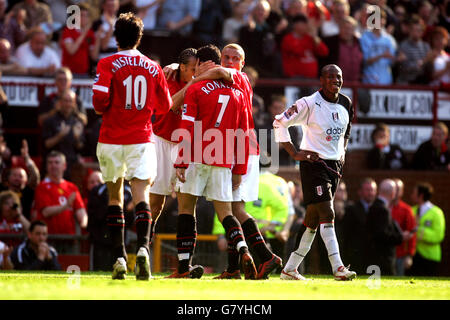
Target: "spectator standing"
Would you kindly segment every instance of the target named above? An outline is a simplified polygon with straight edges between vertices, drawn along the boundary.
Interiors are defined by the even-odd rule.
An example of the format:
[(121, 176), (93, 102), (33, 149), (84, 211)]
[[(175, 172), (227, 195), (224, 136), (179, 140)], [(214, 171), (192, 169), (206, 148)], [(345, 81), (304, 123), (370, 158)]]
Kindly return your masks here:
[(27, 69), (23, 67), (18, 64), (16, 59), (11, 54), (11, 46), (10, 42), (6, 39), (0, 37), (0, 73), (6, 74), (6, 75), (10, 74), (14, 75), (27, 74)]
[(236, 3), (233, 7), (233, 12), (232, 16), (224, 20), (222, 38), (226, 44), (233, 43), (237, 43), (239, 39), (239, 32), (240, 28), (244, 26), (247, 22), (247, 12), (249, 5), (247, 1), (243, 1)]
[[(35, 193), (35, 199), (32, 216), (34, 220), (42, 220), (48, 225), (48, 234), (55, 234), (76, 235), (76, 223), (77, 221), (81, 228), (86, 228), (87, 224), (87, 214), (82, 197), (77, 186), (63, 178), (64, 172), (66, 169), (66, 160), (63, 153), (56, 151), (51, 151), (46, 157), (47, 174), (44, 180), (37, 187)], [(71, 242), (66, 244), (72, 245)]]
[(114, 29), (114, 25), (116, 21), (120, 5), (119, 0), (103, 0), (101, 4), (102, 12), (100, 18), (93, 23), (94, 32), (100, 31), (100, 44), (99, 59), (106, 57), (117, 51), (117, 47), (116, 42), (113, 36)]
[(24, 24), (24, 20), (25, 16), (24, 12), (16, 13), (14, 12), (6, 13), (6, 8), (7, 0), (0, 0), (0, 37), (8, 40), (11, 46), (11, 51), (14, 52), (17, 46), (24, 42), (26, 33), (26, 28)]
[(367, 247), (365, 252), (367, 257), (366, 266), (374, 265), (379, 266), (382, 275), (395, 275), (396, 246), (402, 243), (403, 239), (403, 235), (400, 229), (396, 223), (392, 218), (391, 211), (392, 202), (395, 198), (396, 186), (394, 181), (390, 179), (385, 179), (380, 184), (378, 197), (369, 209), (367, 216)]
[(416, 229), (416, 223), (414, 215), (410, 206), (402, 200), (404, 192), (404, 182), (398, 178), (393, 180), (396, 184), (396, 196), (393, 202), (392, 213), (392, 217), (398, 224), (403, 233), (404, 240), (396, 249), (396, 276), (405, 276), (405, 270), (409, 269), (412, 265), (412, 257), (414, 256), (416, 248), (416, 237), (415, 233)]
[(420, 145), (414, 154), (412, 164), (414, 170), (450, 170), (450, 152), (447, 145), (448, 132), (448, 128), (444, 122), (438, 122), (433, 126), (431, 138)]
[(39, 28), (37, 28), (30, 31), (30, 40), (24, 43), (17, 48), (16, 57), (18, 64), (27, 69), (27, 74), (34, 76), (53, 76), (57, 68), (61, 67), (60, 59), (55, 51), (47, 45), (47, 37), (44, 31)]
[(341, 24), (344, 20), (344, 19), (350, 15), (350, 6), (347, 0), (333, 0), (330, 10), (331, 15), (331, 19), (323, 22), (321, 26), (320, 33), (321, 37), (329, 37), (337, 35), (340, 33), (340, 28)]
[(392, 84), (393, 80), (391, 66), (395, 62), (396, 48), (396, 40), (383, 29), (386, 23), (386, 13), (381, 10), (380, 26), (376, 26), (371, 30), (366, 30), (362, 35), (360, 41), (363, 54), (363, 83), (388, 85)]
[(26, 240), (12, 251), (10, 258), (13, 265), (14, 269), (19, 270), (62, 270), (57, 258), (57, 251), (47, 243), (48, 231), (47, 225), (41, 221), (33, 221), (28, 232), (28, 239)]
[(398, 55), (399, 55), (398, 59), (399, 66), (398, 70), (397, 83), (409, 84), (416, 83), (422, 75), (424, 68), (423, 68), (425, 60), (430, 50), (429, 44), (423, 41), (422, 38), (425, 30), (425, 26), (422, 20), (417, 16), (410, 18), (408, 23), (409, 37), (400, 43)]
[(398, 170), (407, 168), (407, 159), (402, 149), (398, 145), (390, 143), (390, 131), (389, 126), (383, 123), (379, 123), (372, 132), (371, 137), (373, 145), (372, 149), (370, 149), (367, 155), (367, 165), (369, 169), (387, 169)]
[(361, 80), (363, 56), (359, 40), (356, 34), (357, 21), (353, 18), (349, 16), (344, 16), (341, 21), (339, 28), (339, 34), (334, 36), (323, 38), (323, 41), (328, 48), (329, 54), (321, 59), (321, 65), (323, 66), (329, 64), (338, 64), (346, 76), (346, 81), (356, 82)]
[(438, 270), (442, 257), (441, 244), (445, 236), (445, 217), (443, 211), (437, 206), (430, 202), (434, 191), (432, 186), (427, 183), (418, 183), (413, 190), (411, 197), (412, 202), (414, 205), (412, 209), (417, 222), (417, 234), (416, 253), (414, 257), (412, 266), (408, 273), (409, 275), (422, 276), (438, 276)]
[(64, 27), (62, 33), (60, 43), (62, 50), (62, 65), (69, 68), (73, 74), (80, 75), (89, 75), (91, 63), (97, 60), (100, 47), (100, 31), (94, 32), (92, 29), (92, 23), (90, 17), (89, 7), (82, 3), (79, 5), (80, 11), (80, 28), (70, 28), (67, 26)]
[(427, 61), (430, 61), (431, 65), (431, 84), (436, 85), (441, 85), (441, 87), (447, 91), (450, 90), (450, 58), (449, 54), (445, 50), (448, 45), (448, 40), (449, 38), (448, 31), (441, 27), (437, 27), (433, 29), (430, 35), (431, 41), (431, 49), (430, 53), (427, 58)]
[(202, 0), (200, 13), (198, 18), (193, 25), (193, 37), (197, 47), (209, 44), (213, 44), (220, 47), (223, 47), (224, 43), (222, 36), (223, 32), (223, 27), (225, 19), (232, 15), (232, 9), (231, 2), (228, 0)]
[(265, 0), (259, 0), (255, 2), (249, 16), (249, 23), (241, 28), (239, 32), (239, 42), (246, 54), (246, 63), (256, 68), (259, 74), (264, 77), (276, 75), (280, 73), (277, 66), (278, 53), (273, 31), (267, 22), (271, 8), (269, 2)]
[[(42, 127), (43, 123), (50, 117), (54, 115), (59, 111), (56, 103), (61, 97), (64, 92), (71, 89), (72, 83), (73, 75), (69, 68), (63, 67), (58, 69), (55, 73), (54, 84), (56, 88), (56, 91), (44, 97), (44, 99), (40, 101), (38, 108), (38, 124)], [(87, 117), (86, 112), (79, 97), (77, 96), (76, 104), (77, 104), (76, 114), (79, 119), (83, 124), (83, 125), (87, 125)]]
[(47, 24), (51, 26), (53, 22), (51, 11), (49, 7), (46, 3), (41, 2), (37, 0), (24, 0), (14, 5), (12, 11), (16, 13), (20, 10), (25, 10), (26, 14), (26, 18), (24, 21), (27, 31), (34, 27), (39, 26), (43, 24)]
[(157, 28), (164, 29), (180, 35), (183, 37), (189, 37), (192, 32), (194, 22), (199, 18), (201, 9), (201, 0), (192, 0), (188, 1), (180, 0), (165, 0), (161, 5), (160, 12), (157, 23)]
[(367, 239), (366, 237), (367, 231), (367, 217), (369, 208), (375, 200), (377, 195), (377, 185), (374, 179), (370, 178), (364, 178), (360, 183), (358, 190), (358, 195), (359, 199), (347, 207), (345, 213), (342, 223), (343, 230), (342, 234), (344, 236), (342, 240), (343, 254), (344, 259), (349, 262), (358, 274), (366, 274), (366, 267), (364, 259)]
[(307, 79), (317, 79), (319, 70), (317, 57), (327, 56), (329, 52), (327, 47), (317, 35), (317, 29), (313, 28), (309, 29), (307, 16), (303, 15), (298, 15), (293, 19), (291, 32), (284, 36), (281, 45), (281, 51), (284, 75), (291, 78), (293, 77)]
[(39, 170), (34, 162), (30, 157), (28, 153), (28, 145), (25, 139), (23, 140), (21, 150), (23, 159), (29, 175), (25, 169), (19, 166), (10, 168), (4, 184), (0, 186), (0, 190), (9, 190), (17, 194), (20, 199), (23, 214), (27, 219), (31, 219), (31, 209), (34, 198), (34, 191), (36, 187), (40, 182), (40, 174)]
[(42, 132), (42, 137), (44, 144), (46, 154), (52, 150), (57, 150), (61, 152), (65, 155), (67, 162), (67, 169), (64, 175), (65, 179), (71, 180), (72, 170), (75, 165), (81, 163), (81, 154), (84, 144), (84, 126), (77, 115), (76, 96), (74, 92), (69, 89), (63, 93), (56, 103), (57, 112), (43, 123)]
[(144, 31), (154, 30), (156, 28), (158, 11), (163, 0), (136, 0), (136, 4), (138, 12), (138, 16), (143, 20), (144, 26)]

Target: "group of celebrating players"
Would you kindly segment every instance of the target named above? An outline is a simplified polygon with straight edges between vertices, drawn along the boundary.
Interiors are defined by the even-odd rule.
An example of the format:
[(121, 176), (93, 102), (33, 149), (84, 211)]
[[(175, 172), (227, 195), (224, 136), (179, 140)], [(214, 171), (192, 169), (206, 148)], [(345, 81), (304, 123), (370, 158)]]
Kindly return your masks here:
[[(204, 271), (202, 266), (192, 264), (197, 235), (195, 209), (197, 198), (203, 196), (213, 202), (216, 213), (225, 230), (228, 243), (228, 267), (217, 279), (241, 279), (240, 269), (244, 272), (245, 279), (267, 279), (270, 273), (282, 265), (282, 260), (268, 248), (255, 221), (245, 210), (245, 202), (258, 200), (259, 150), (252, 117), (252, 89), (246, 74), (240, 71), (244, 67), (245, 53), (238, 44), (228, 44), (221, 52), (216, 46), (208, 45), (197, 49), (189, 48), (182, 51), (176, 64), (163, 69), (157, 63), (137, 51), (143, 32), (142, 20), (130, 13), (120, 15), (115, 25), (114, 34), (117, 42), (118, 52), (99, 61), (93, 88), (93, 103), (96, 113), (103, 115), (97, 149), (99, 165), (109, 193), (109, 201), (107, 222), (116, 260), (112, 274), (112, 279), (124, 279), (127, 272), (127, 255), (124, 242), (123, 188), (125, 179), (130, 182), (136, 214), (137, 250), (135, 272), (137, 281), (151, 279), (149, 252), (154, 229), (165, 202), (165, 197), (175, 191), (177, 195), (178, 207), (177, 237), (178, 267), (168, 278), (201, 278)], [(340, 271), (334, 271), (336, 280), (349, 280), (357, 275), (340, 265)], [(298, 271), (284, 268), (280, 278), (290, 280), (303, 280)], [(299, 160), (313, 162), (319, 159), (315, 152), (300, 152), (295, 156)], [(257, 269), (248, 246), (261, 262)]]

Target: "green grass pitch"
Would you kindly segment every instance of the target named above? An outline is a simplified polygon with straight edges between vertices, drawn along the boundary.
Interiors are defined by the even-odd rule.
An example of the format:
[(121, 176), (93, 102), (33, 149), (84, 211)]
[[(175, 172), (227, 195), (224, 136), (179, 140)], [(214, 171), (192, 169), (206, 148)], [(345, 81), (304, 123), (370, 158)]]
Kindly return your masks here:
[(382, 277), (378, 280), (370, 279), (366, 275), (349, 282), (336, 281), (330, 276), (306, 275), (311, 281), (281, 281), (277, 275), (272, 275), (269, 280), (248, 281), (242, 280), (213, 280), (213, 274), (206, 274), (200, 279), (163, 279), (168, 274), (153, 274), (154, 278), (149, 281), (136, 281), (132, 272), (128, 274), (126, 280), (112, 280), (110, 273), (88, 272), (83, 272), (79, 275), (62, 272), (34, 272), (0, 271), (0, 300), (116, 300), (133, 300), (137, 297), (150, 300), (290, 300), (314, 300), (318, 299), (335, 300), (355, 299), (360, 300), (428, 300), (450, 300), (450, 278), (406, 278)]

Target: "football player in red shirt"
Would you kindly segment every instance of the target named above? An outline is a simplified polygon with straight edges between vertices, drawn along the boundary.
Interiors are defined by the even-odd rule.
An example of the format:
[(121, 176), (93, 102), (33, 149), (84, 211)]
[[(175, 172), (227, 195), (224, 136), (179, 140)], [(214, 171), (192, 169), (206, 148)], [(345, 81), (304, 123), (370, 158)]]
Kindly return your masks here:
[[(185, 130), (180, 147), (180, 153), (175, 165), (178, 180), (176, 188), (178, 192), (179, 206), (177, 241), (179, 263), (178, 268), (169, 278), (182, 278), (189, 277), (189, 263), (194, 245), (195, 221), (194, 214), (197, 197), (203, 196), (212, 201), (219, 218), (225, 228), (227, 237), (233, 245), (239, 252), (243, 268), (248, 279), (255, 278), (256, 274), (256, 269), (244, 238), (240, 224), (231, 213), (232, 190), (238, 186), (242, 175), (246, 173), (248, 157), (248, 141), (246, 136), (248, 123), (246, 108), (247, 101), (245, 95), (238, 86), (218, 80), (204, 80), (191, 85), (186, 92), (184, 102), (181, 126)], [(200, 63), (210, 60), (217, 64), (220, 64), (220, 52), (217, 47), (210, 45), (198, 49), (197, 55)]]
[(149, 263), (149, 243), (150, 227), (152, 219), (149, 204), (149, 188), (156, 176), (156, 153), (154, 144), (151, 139), (152, 135), (151, 118), (153, 114), (163, 114), (169, 112), (172, 102), (167, 83), (161, 68), (158, 64), (142, 54), (136, 49), (140, 42), (143, 32), (143, 21), (131, 13), (120, 14), (115, 24), (114, 35), (118, 45), (118, 52), (99, 61), (97, 68), (97, 75), (93, 87), (93, 104), (96, 112), (102, 114), (102, 122), (97, 149), (97, 155), (104, 180), (107, 184), (109, 196), (108, 219), (114, 251), (114, 255), (117, 259), (113, 269), (112, 279), (124, 279), (127, 269), (126, 262), (127, 256), (124, 243), (123, 180), (130, 181), (136, 213), (137, 249), (135, 273), (137, 280), (148, 280), (151, 274)]

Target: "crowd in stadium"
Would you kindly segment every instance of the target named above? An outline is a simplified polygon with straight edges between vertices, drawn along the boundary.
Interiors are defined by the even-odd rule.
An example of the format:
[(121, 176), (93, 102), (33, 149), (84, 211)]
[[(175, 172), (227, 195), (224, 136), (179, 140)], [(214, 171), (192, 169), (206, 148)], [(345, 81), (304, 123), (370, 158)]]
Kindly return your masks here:
[[(112, 54), (118, 49), (112, 32), (118, 13), (131, 11), (142, 17), (146, 34), (164, 33), (189, 47), (198, 47), (212, 43), (220, 48), (229, 43), (239, 43), (245, 51), (246, 72), (250, 78), (291, 78), (317, 81), (322, 66), (336, 63), (342, 70), (344, 81), (386, 85), (395, 84), (429, 84), (438, 86), (444, 91), (450, 89), (450, 60), (448, 52), (450, 0), (389, 1), (381, 0), (360, 1), (356, 0), (311, 1), (301, 0), (103, 0), (72, 1), (81, 10), (77, 21), (77, 11), (66, 10), (71, 1), (0, 0), (0, 75), (22, 75), (54, 78), (57, 91), (40, 100), (38, 123), (41, 127), (44, 152), (40, 168), (30, 156), (26, 139), (22, 142), (20, 162), (16, 163), (2, 135), (0, 145), (3, 181), (0, 196), (0, 233), (27, 234), (35, 253), (24, 247), (21, 237), (0, 244), (0, 268), (59, 269), (55, 249), (47, 244), (46, 234), (87, 234), (95, 248), (92, 253), (93, 270), (109, 270), (111, 266), (110, 244), (105, 239), (107, 197), (105, 184), (99, 171), (90, 170), (81, 189), (71, 182), (73, 168), (80, 164), (80, 155), (94, 156), (101, 120), (89, 124), (86, 109), (71, 88), (73, 77), (94, 77), (98, 60)], [(397, 261), (396, 270), (389, 270), (386, 274), (404, 275), (411, 265), (418, 267), (409, 273), (435, 275), (441, 256), (434, 251), (430, 253), (423, 235), (417, 237), (417, 228), (426, 228), (428, 222), (415, 219), (411, 208), (402, 201), (402, 180), (382, 181), (378, 187), (373, 179), (361, 179), (358, 195), (361, 201), (348, 202), (343, 181), (334, 201), (336, 216), (336, 229), (345, 261), (352, 264), (358, 273), (365, 274), (363, 256), (371, 255)], [(378, 124), (372, 135), (373, 149), (368, 152), (367, 167), (374, 169), (450, 170), (450, 153), (448, 149), (448, 128), (442, 121), (434, 125), (431, 139), (423, 144), (408, 164), (400, 146), (390, 145), (388, 125)], [(287, 190), (279, 200), (282, 212), (278, 215), (259, 212), (257, 206), (247, 206), (246, 210), (255, 217), (273, 251), (284, 258), (296, 247), (294, 234), (304, 219), (300, 181), (292, 179), (283, 186)], [(384, 197), (395, 204), (392, 215), (402, 230), (398, 232), (378, 221), (372, 222), (383, 230), (371, 230), (372, 241), (389, 242), (390, 251), (381, 253), (376, 246), (367, 251), (367, 235), (351, 232), (367, 223), (358, 219), (361, 211), (368, 212), (377, 195), (377, 186)], [(271, 128), (274, 117), (286, 108), (284, 96), (273, 96), (266, 109), (262, 98), (255, 95), (253, 101), (256, 128)], [(417, 185), (414, 205), (439, 212), (430, 201), (434, 189), (429, 185)], [(173, 231), (176, 207), (170, 200), (161, 219), (168, 219), (156, 230)], [(125, 186), (125, 215), (129, 233), (133, 233), (133, 207), (130, 188)], [(213, 225), (214, 210), (209, 206), (200, 204), (198, 210), (208, 211), (203, 233), (221, 234)], [(57, 253), (72, 253), (73, 239), (57, 243)], [(442, 227), (431, 236), (440, 245), (446, 224), (439, 218), (434, 222)], [(280, 164), (292, 166), (296, 163), (280, 150)], [(411, 262), (416, 250), (422, 253), (424, 261)], [(0, 87), (0, 105), (7, 105), (7, 99)], [(69, 195), (64, 204), (60, 204), (58, 197), (63, 192)], [(301, 132), (290, 130), (294, 140), (300, 138)], [(53, 189), (47, 186), (49, 181), (60, 181)], [(226, 246), (219, 238), (219, 248), (225, 252)], [(372, 263), (383, 265), (384, 261), (374, 259)], [(272, 184), (262, 180), (259, 187)], [(44, 220), (47, 224), (35, 223), (35, 219)], [(34, 262), (28, 255), (35, 255)]]

